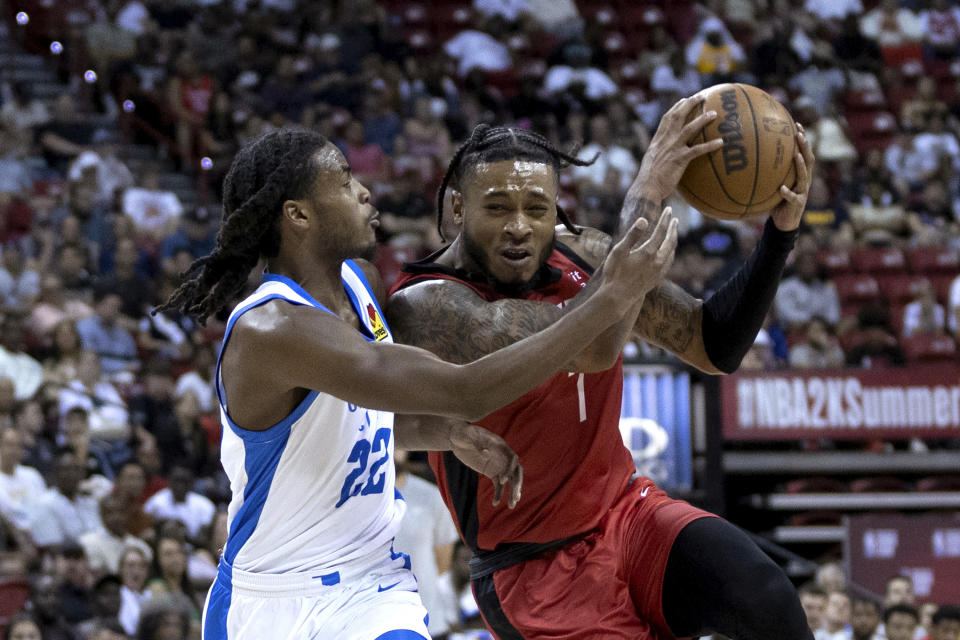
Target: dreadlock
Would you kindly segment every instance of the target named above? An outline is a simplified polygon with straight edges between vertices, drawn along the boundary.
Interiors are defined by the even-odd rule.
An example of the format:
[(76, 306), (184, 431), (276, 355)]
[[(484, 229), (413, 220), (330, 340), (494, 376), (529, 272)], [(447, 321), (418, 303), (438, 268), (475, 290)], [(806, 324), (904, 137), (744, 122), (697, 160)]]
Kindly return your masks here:
[[(444, 198), (449, 185), (461, 189), (461, 181), (467, 169), (479, 164), (507, 160), (523, 160), (547, 164), (558, 170), (570, 165), (587, 166), (594, 163), (599, 153), (589, 160), (581, 160), (575, 156), (576, 150), (566, 153), (556, 148), (542, 135), (523, 129), (511, 127), (493, 127), (487, 124), (479, 124), (474, 129), (469, 139), (460, 146), (451, 160), (440, 187), (437, 198), (437, 229), (443, 239), (442, 222)], [(582, 231), (573, 224), (563, 209), (558, 204), (557, 211), (559, 220), (572, 232), (579, 235)]]
[(323, 136), (306, 130), (288, 129), (266, 134), (240, 150), (235, 157), (224, 182), (222, 220), (213, 251), (207, 256), (194, 261), (182, 275), (182, 282), (170, 298), (154, 312), (175, 309), (198, 318), (202, 323), (210, 315), (216, 313), (242, 289), (250, 273), (261, 257), (276, 257), (280, 248), (280, 209), (285, 200), (306, 197), (315, 175), (312, 158), (328, 142)]

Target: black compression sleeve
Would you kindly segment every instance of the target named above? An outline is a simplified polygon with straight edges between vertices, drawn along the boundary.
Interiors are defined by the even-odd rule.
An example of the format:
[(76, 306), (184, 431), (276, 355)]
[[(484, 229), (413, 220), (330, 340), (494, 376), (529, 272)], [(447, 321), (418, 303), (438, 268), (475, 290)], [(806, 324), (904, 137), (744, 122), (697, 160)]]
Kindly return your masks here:
[(772, 218), (768, 218), (759, 242), (751, 255), (738, 272), (719, 289), (703, 304), (702, 331), (705, 349), (710, 360), (716, 368), (726, 373), (735, 371), (753, 343), (773, 302), (787, 257), (800, 231), (785, 232), (778, 229), (773, 222)]

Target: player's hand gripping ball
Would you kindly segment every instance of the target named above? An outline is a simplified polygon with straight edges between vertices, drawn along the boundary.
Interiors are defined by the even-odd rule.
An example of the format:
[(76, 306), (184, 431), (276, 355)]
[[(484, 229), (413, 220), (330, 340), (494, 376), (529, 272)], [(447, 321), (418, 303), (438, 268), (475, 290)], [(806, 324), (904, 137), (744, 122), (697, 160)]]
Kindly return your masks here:
[(706, 110), (715, 110), (719, 116), (710, 122), (690, 141), (690, 145), (720, 138), (725, 141), (721, 148), (691, 160), (679, 183), (679, 191), (689, 204), (706, 215), (716, 218), (734, 220), (769, 213), (784, 199), (780, 187), (794, 188), (796, 180), (795, 158), (797, 150), (797, 130), (793, 119), (785, 107), (763, 90), (746, 84), (719, 84), (699, 92), (706, 97), (702, 108), (691, 111), (688, 122)]

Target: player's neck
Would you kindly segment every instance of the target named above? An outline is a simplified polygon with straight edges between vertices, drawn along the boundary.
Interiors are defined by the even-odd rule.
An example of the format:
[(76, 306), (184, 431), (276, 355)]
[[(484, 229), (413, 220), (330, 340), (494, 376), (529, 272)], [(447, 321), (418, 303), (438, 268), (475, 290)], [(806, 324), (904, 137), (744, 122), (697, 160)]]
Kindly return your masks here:
[(287, 277), (302, 287), (309, 295), (322, 304), (337, 313), (343, 308), (350, 306), (349, 299), (343, 287), (341, 276), (341, 262), (326, 264), (314, 261), (292, 260), (279, 255), (268, 262), (266, 269), (270, 273)]

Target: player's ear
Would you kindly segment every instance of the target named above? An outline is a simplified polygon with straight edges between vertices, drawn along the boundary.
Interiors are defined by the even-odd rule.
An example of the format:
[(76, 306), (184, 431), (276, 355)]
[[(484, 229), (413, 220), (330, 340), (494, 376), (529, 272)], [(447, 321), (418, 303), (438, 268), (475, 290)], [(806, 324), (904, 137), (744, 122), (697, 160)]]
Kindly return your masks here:
[(308, 217), (304, 209), (304, 202), (296, 200), (285, 200), (282, 206), (282, 218), (287, 221), (292, 223), (298, 226), (302, 226), (307, 223)]
[(463, 224), (463, 197), (461, 192), (452, 189), (451, 194), (451, 204), (454, 222), (458, 225)]

